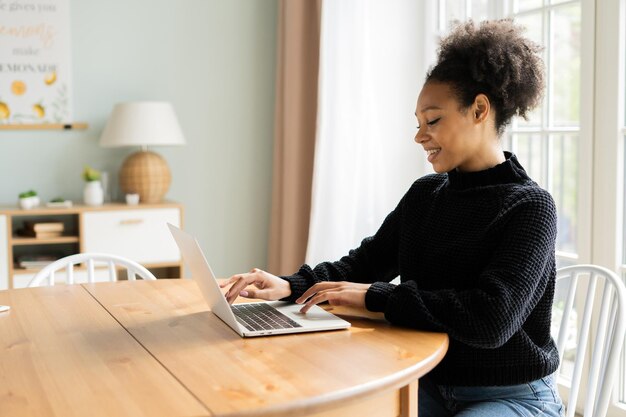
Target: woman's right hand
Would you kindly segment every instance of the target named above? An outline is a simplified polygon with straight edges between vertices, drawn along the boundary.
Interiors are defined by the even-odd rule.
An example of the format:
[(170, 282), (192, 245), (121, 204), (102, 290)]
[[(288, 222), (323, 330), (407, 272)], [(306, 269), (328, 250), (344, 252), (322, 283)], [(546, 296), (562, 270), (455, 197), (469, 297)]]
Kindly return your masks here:
[[(268, 300), (278, 300), (287, 297), (291, 294), (291, 288), (289, 282), (258, 268), (254, 268), (249, 273), (237, 274), (232, 276), (226, 281), (220, 284), (221, 289), (230, 286), (225, 295), (228, 303), (232, 304), (239, 295), (246, 298), (252, 298)], [(251, 285), (256, 288), (246, 288)]]

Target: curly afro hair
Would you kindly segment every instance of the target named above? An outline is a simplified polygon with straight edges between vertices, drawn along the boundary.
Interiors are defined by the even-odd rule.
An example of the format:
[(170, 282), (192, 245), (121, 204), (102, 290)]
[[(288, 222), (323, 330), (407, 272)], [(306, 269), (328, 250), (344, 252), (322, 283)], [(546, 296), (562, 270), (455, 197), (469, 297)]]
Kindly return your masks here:
[(544, 89), (544, 64), (540, 55), (542, 47), (521, 35), (525, 28), (514, 24), (510, 19), (481, 22), (478, 26), (472, 21), (457, 25), (450, 34), (441, 40), (437, 64), (427, 73), (426, 82), (436, 82), (449, 83), (464, 109), (470, 106), (478, 94), (483, 93), (489, 98), (495, 111), (495, 125), (498, 135), (502, 134), (514, 115), (518, 115), (526, 119), (528, 114), (541, 100)]

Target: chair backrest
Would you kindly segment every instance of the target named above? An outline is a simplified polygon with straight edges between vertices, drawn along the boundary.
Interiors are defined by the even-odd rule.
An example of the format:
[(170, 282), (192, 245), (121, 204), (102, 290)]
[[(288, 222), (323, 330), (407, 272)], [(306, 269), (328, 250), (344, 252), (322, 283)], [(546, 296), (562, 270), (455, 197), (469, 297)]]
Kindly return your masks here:
[(70, 284), (74, 284), (74, 265), (85, 263), (87, 267), (87, 279), (90, 283), (95, 282), (95, 263), (106, 263), (108, 272), (108, 277), (109, 281), (117, 281), (117, 273), (116, 269), (121, 267), (127, 271), (128, 280), (135, 280), (137, 276), (145, 280), (157, 280), (151, 272), (141, 265), (136, 262), (126, 258), (115, 255), (100, 253), (81, 253), (68, 256), (57, 260), (46, 266), (36, 274), (29, 284), (29, 287), (37, 287), (47, 280), (47, 285), (54, 285), (55, 281), (55, 272), (65, 269), (66, 275), (66, 283)]
[[(578, 322), (576, 326), (576, 349), (566, 416), (573, 417), (581, 385), (583, 366), (586, 360), (590, 361), (589, 373), (586, 388), (583, 417), (605, 417), (610, 402), (613, 384), (619, 365), (626, 327), (626, 290), (622, 281), (618, 275), (603, 267), (592, 265), (578, 265), (561, 268), (557, 272), (557, 283), (567, 281), (567, 293), (563, 306), (562, 317), (557, 338), (559, 357), (562, 365), (566, 346), (566, 341), (572, 337), (571, 317), (577, 291), (586, 291), (583, 311), (577, 311)], [(586, 349), (589, 344), (590, 328), (595, 329), (596, 333), (591, 349), (591, 355), (587, 355)], [(580, 278), (589, 280), (587, 286), (579, 286)], [(596, 288), (603, 288), (601, 299), (596, 294)], [(596, 319), (592, 320), (595, 303)]]

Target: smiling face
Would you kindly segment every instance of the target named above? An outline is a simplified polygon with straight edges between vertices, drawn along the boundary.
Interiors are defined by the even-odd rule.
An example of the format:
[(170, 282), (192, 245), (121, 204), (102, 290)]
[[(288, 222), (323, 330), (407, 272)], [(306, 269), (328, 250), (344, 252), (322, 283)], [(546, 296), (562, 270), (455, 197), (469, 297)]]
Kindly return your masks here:
[(416, 110), (416, 114), (419, 128), (414, 140), (423, 146), (427, 154), (428, 161), (432, 164), (436, 173), (443, 173), (456, 169), (462, 171), (478, 171), (490, 168), (504, 161), (504, 156), (497, 135), (494, 123), (494, 114), (488, 98), (483, 94), (479, 94), (469, 108), (463, 109), (450, 86), (446, 83), (432, 82), (426, 82), (418, 98)]

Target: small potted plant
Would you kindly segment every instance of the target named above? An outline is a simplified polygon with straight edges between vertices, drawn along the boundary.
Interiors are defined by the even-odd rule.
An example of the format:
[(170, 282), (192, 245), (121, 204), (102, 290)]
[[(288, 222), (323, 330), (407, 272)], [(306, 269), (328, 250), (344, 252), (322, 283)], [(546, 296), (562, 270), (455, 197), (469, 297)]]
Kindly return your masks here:
[(100, 180), (101, 176), (100, 171), (97, 170), (87, 165), (83, 171), (83, 178), (86, 182), (83, 195), (84, 201), (86, 205), (95, 206), (102, 205), (104, 200), (104, 193), (102, 185)]
[(62, 197), (56, 197), (52, 199), (46, 204), (47, 207), (56, 208), (67, 208), (72, 207), (72, 201), (66, 199)]
[(31, 190), (26, 191), (19, 194), (18, 205), (23, 209), (31, 209), (39, 206), (40, 202), (39, 195), (38, 197), (37, 192), (31, 189)]

